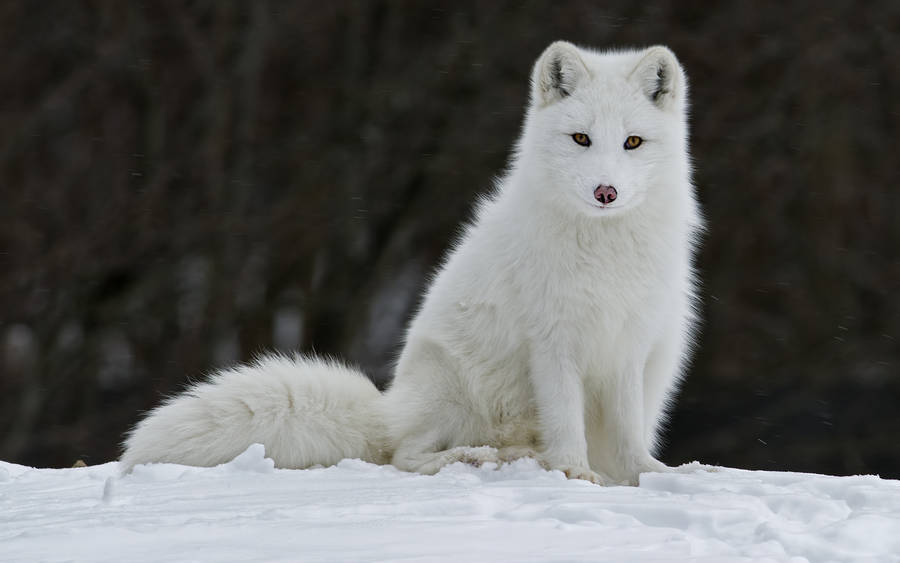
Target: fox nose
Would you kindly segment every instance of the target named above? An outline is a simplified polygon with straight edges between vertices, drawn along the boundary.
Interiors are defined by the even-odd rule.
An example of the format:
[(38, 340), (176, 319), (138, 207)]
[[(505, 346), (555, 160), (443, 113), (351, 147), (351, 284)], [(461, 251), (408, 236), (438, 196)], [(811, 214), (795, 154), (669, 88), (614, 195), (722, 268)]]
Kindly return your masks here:
[(606, 185), (599, 185), (594, 191), (594, 195), (596, 200), (603, 204), (609, 204), (616, 200), (617, 196), (617, 191), (614, 187)]

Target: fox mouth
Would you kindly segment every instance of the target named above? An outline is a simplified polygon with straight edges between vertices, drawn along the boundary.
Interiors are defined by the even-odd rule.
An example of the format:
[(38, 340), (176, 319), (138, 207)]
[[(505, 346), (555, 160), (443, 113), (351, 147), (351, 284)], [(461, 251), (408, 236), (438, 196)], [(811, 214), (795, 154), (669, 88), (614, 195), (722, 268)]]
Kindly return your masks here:
[(611, 202), (607, 201), (606, 203), (592, 198), (588, 202), (591, 208), (596, 209), (595, 213), (599, 213), (605, 215), (614, 215), (625, 211), (631, 207), (630, 202), (617, 201)]
[(601, 213), (605, 215), (612, 215), (621, 212), (625, 212), (642, 204), (645, 199), (645, 193), (641, 190), (626, 189), (622, 192), (619, 192), (614, 188), (610, 186), (600, 186), (589, 191), (582, 192), (582, 201), (588, 204), (592, 208), (596, 210), (595, 213)]

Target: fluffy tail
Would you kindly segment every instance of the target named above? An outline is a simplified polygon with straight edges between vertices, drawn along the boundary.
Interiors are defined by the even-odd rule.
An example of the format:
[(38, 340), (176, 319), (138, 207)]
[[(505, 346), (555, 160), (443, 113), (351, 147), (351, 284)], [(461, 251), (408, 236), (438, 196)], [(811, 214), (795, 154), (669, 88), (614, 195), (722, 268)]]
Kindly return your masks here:
[(309, 357), (267, 356), (251, 364), (217, 372), (205, 382), (196, 384), (153, 410), (128, 434), (121, 462), (123, 471), (130, 471), (137, 463), (164, 462), (200, 466), (213, 466), (233, 459), (253, 443), (263, 443), (267, 454), (280, 468), (304, 468), (317, 465), (332, 465), (345, 458), (358, 458), (375, 463), (386, 463), (391, 460), (381, 408), (381, 394), (365, 375), (335, 362)]

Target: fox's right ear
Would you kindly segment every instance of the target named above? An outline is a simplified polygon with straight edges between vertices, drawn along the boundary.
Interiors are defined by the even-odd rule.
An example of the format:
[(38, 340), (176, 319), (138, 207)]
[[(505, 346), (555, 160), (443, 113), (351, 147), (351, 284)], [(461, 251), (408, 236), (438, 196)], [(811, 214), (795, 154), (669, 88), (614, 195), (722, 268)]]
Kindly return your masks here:
[(532, 76), (532, 95), (533, 103), (538, 106), (545, 106), (568, 96), (585, 80), (589, 78), (589, 72), (581, 58), (578, 50), (573, 44), (563, 41), (558, 41), (551, 44), (537, 60)]

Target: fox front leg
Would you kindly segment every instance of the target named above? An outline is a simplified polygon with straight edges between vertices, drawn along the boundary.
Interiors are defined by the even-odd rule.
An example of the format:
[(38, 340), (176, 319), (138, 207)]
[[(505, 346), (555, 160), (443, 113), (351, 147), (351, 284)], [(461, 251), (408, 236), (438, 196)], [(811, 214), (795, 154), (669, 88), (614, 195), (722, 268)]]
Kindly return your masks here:
[(555, 346), (537, 346), (531, 357), (530, 375), (539, 418), (538, 425), (541, 436), (542, 450), (540, 456), (540, 462), (551, 469), (560, 470), (569, 478), (586, 480), (603, 485), (612, 483), (611, 479), (591, 469), (588, 459), (584, 417), (585, 408), (583, 383), (574, 363)]

